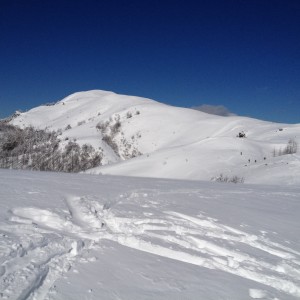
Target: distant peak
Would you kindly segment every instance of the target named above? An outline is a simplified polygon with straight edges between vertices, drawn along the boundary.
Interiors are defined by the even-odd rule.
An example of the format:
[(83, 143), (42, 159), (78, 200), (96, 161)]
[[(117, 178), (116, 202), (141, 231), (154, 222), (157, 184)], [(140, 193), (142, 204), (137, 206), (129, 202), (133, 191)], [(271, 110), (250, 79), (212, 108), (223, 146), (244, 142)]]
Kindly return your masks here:
[(99, 90), (87, 90), (89, 91), (84, 91), (76, 92), (66, 97), (60, 101), (58, 102), (62, 102), (71, 101), (75, 99), (85, 98), (102, 97), (100, 96), (114, 95), (115, 93), (111, 91)]

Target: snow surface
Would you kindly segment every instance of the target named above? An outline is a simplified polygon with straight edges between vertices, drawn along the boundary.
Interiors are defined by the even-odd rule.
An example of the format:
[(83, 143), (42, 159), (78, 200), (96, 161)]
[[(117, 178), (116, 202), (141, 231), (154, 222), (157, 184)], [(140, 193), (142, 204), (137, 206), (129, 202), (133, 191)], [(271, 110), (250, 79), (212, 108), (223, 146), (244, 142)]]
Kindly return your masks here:
[(300, 299), (300, 228), (299, 223), (300, 201), (300, 190), (298, 186), (239, 185), (211, 182), (157, 179), (79, 174), (70, 174), (8, 170), (0, 170), (0, 298), (8, 299), (182, 299)]
[[(280, 124), (237, 116), (225, 117), (211, 115), (191, 109), (180, 108), (166, 105), (153, 100), (137, 97), (121, 95), (110, 92), (95, 90), (73, 94), (51, 106), (41, 106), (21, 114), (12, 120), (12, 123), (21, 127), (31, 125), (41, 128), (62, 129), (62, 141), (76, 139), (79, 144), (90, 143), (96, 148), (101, 147), (104, 151), (104, 161), (105, 165), (88, 171), (93, 174), (104, 174), (182, 179), (203, 180), (208, 181), (221, 174), (231, 177), (236, 176), (243, 177), (246, 183), (300, 185), (300, 158), (299, 154), (273, 157), (273, 150), (284, 149), (290, 139), (294, 139), (300, 146), (300, 124)], [(120, 130), (113, 139), (119, 148), (119, 153), (115, 153), (111, 147), (102, 140), (103, 135), (96, 128), (96, 124), (109, 121), (112, 126), (118, 118), (121, 124)], [(128, 159), (126, 152), (132, 153), (133, 149), (138, 150), (142, 155), (134, 158)], [(236, 138), (237, 134), (243, 130), (248, 138)], [(66, 126), (71, 125), (71, 129), (65, 131)]]

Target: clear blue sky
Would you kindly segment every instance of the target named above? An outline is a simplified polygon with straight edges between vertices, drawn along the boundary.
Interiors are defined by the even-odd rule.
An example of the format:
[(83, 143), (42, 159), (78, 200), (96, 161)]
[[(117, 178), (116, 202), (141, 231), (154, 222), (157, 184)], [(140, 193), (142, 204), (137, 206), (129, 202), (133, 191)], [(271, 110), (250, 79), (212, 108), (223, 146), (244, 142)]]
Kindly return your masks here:
[(87, 0), (58, 1), (54, 0), (0, 0), (0, 117), (4, 117), (19, 109), (25, 110), (47, 102), (59, 100), (73, 92), (92, 89), (110, 90), (119, 93), (148, 97), (159, 101), (178, 106), (190, 107), (202, 104), (223, 105), (235, 113), (278, 122), (300, 123), (300, 0), (257, 0), (189, 1), (139, 0), (141, 1)]

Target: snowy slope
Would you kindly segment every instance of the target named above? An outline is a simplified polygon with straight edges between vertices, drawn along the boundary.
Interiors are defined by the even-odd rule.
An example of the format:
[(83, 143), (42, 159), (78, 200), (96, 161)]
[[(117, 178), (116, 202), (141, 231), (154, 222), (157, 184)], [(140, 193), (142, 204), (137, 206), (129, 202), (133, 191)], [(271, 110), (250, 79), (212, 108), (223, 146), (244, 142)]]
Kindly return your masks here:
[[(62, 129), (62, 140), (75, 138), (80, 144), (89, 143), (104, 150), (104, 163), (108, 165), (91, 170), (90, 173), (185, 179), (209, 180), (220, 175), (244, 177), (246, 182), (250, 183), (285, 184), (300, 184), (300, 164), (299, 155), (286, 155), (274, 158), (272, 154), (274, 150), (278, 151), (286, 146), (289, 139), (293, 139), (300, 145), (300, 124), (293, 125), (272, 123), (238, 116), (226, 117), (210, 115), (196, 110), (168, 106), (152, 100), (138, 97), (119, 95), (111, 92), (93, 91), (76, 93), (60, 101), (52, 106), (41, 106), (22, 114), (14, 119), (12, 123), (21, 126), (32, 125), (39, 128)], [(117, 149), (113, 150), (113, 146), (102, 140), (105, 134), (110, 135)], [(235, 136), (243, 130), (246, 134), (247, 138), (242, 139)], [(119, 122), (119, 128), (112, 136), (111, 128)], [(107, 131), (101, 131), (95, 127), (99, 124)], [(66, 131), (67, 124), (73, 127)]]
[(125, 300), (140, 299), (213, 299), (300, 299), (300, 230), (299, 226), (300, 194), (299, 187), (251, 185), (238, 185), (203, 182), (138, 178), (5, 170), (0, 170), (0, 292), (1, 299), (121, 299)]

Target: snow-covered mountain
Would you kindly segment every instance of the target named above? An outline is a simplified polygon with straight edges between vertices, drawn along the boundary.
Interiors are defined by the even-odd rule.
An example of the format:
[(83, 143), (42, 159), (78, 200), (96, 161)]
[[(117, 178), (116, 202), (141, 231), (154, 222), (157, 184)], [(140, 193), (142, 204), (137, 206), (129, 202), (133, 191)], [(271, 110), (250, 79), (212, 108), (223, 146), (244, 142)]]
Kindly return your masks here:
[[(64, 143), (75, 138), (79, 144), (89, 143), (96, 148), (102, 147), (104, 158), (102, 162), (106, 165), (87, 171), (93, 174), (107, 174), (152, 177), (186, 179), (210, 180), (219, 176), (244, 178), (247, 183), (288, 184), (300, 184), (300, 158), (299, 154), (282, 155), (290, 139), (299, 144), (300, 140), (300, 124), (293, 125), (272, 123), (249, 118), (236, 116), (224, 117), (208, 114), (195, 110), (170, 106), (148, 99), (130, 96), (120, 95), (110, 92), (96, 90), (84, 92), (75, 93), (52, 105), (41, 106), (20, 114), (10, 122), (23, 128), (31, 124), (35, 127), (62, 130), (61, 138)], [(247, 136), (243, 138), (237, 137), (242, 131)]]
[[(15, 114), (11, 119), (1, 123), (0, 134), (15, 130), (19, 137), (27, 131), (6, 124), (8, 123), (28, 129), (34, 140), (40, 135), (47, 141), (48, 133), (57, 144), (58, 149), (75, 139), (81, 145), (88, 143), (103, 152), (105, 165), (88, 170), (88, 174), (75, 174), (21, 171), (0, 169), (0, 298), (13, 300), (106, 299), (142, 300), (159, 299), (203, 299), (208, 300), (223, 299), (242, 300), (246, 299), (291, 300), (300, 298), (300, 245), (299, 241), (300, 181), (300, 163), (299, 148), (300, 124), (292, 125), (271, 123), (237, 116), (224, 117), (211, 115), (199, 111), (169, 106), (149, 99), (119, 95), (102, 91), (89, 91), (74, 94), (54, 104), (37, 107), (27, 112)], [(246, 181), (244, 185), (222, 184), (210, 181), (213, 176), (218, 181)], [(9, 135), (2, 149), (16, 148)], [(44, 151), (42, 145), (27, 143), (39, 153)], [(30, 125), (42, 129), (56, 130), (53, 137), (50, 132), (27, 127)], [(140, 178), (132, 176), (171, 178), (175, 179)], [(22, 153), (17, 152), (17, 161), (22, 161)], [(124, 176), (96, 175), (90, 174), (111, 174)]]

